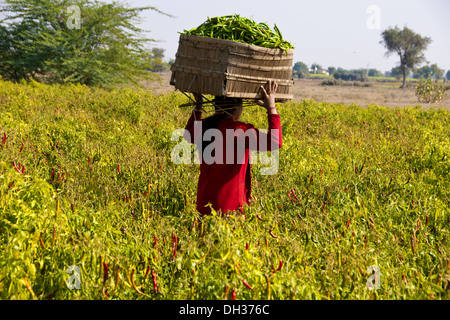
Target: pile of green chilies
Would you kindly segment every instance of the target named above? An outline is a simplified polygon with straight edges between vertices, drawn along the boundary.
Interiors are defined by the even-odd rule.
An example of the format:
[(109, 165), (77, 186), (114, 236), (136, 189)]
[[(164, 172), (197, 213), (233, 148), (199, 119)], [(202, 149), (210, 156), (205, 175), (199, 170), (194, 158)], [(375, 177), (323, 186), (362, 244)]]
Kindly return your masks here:
[(210, 18), (208, 17), (207, 21), (196, 28), (189, 30), (184, 30), (183, 34), (200, 36), (235, 41), (268, 48), (278, 48), (286, 51), (295, 47), (292, 44), (285, 40), (277, 26), (275, 25), (273, 30), (265, 23), (257, 23), (253, 20), (236, 14), (232, 15)]

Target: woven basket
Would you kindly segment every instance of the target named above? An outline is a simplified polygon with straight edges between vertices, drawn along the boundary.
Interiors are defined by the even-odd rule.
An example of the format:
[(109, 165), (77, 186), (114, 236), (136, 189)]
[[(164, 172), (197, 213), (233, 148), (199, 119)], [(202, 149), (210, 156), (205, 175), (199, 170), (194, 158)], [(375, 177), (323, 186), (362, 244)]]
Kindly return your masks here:
[(293, 99), (293, 94), (290, 93), (293, 85), (292, 72), (294, 50), (284, 51), (280, 49), (273, 49), (256, 46), (233, 41), (181, 34), (175, 62), (171, 68), (172, 73), (170, 84), (180, 91), (185, 92), (208, 94), (219, 96), (233, 97), (251, 99), (262, 99), (260, 86), (266, 84), (268, 80), (275, 80), (278, 85), (276, 96), (277, 102), (285, 102)]

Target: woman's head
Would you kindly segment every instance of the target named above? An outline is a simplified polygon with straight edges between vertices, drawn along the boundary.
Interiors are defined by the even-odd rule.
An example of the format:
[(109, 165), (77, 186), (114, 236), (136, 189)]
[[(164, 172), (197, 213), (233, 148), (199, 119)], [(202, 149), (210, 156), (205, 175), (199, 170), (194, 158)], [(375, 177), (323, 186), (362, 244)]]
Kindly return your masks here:
[(242, 113), (243, 109), (243, 101), (241, 98), (237, 98), (223, 97), (216, 96), (214, 100), (215, 109), (215, 113), (218, 114), (224, 114), (229, 116), (227, 117), (232, 117), (233, 120), (237, 121), (240, 117)]

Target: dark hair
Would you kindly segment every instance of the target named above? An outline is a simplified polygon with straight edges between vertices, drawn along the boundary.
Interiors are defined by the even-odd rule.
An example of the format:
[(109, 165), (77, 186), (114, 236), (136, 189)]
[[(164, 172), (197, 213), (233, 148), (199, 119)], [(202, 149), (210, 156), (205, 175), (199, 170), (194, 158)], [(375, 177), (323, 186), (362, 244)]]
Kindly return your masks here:
[(204, 133), (209, 129), (218, 128), (219, 122), (227, 118), (227, 112), (233, 108), (237, 106), (242, 106), (243, 99), (239, 98), (235, 98), (225, 97), (216, 96), (213, 101), (215, 106), (215, 114), (207, 118), (203, 121), (202, 134), (202, 138), (203, 142), (202, 147), (202, 151), (213, 141), (204, 141), (203, 138)]
[[(228, 110), (229, 110), (236, 106), (241, 106), (243, 100), (239, 98), (221, 97), (217, 97), (213, 100), (215, 107), (215, 114), (205, 119), (203, 123), (203, 127), (202, 134), (203, 134), (209, 129), (213, 128), (217, 128), (220, 121), (226, 118)], [(220, 111), (225, 110), (222, 112)]]

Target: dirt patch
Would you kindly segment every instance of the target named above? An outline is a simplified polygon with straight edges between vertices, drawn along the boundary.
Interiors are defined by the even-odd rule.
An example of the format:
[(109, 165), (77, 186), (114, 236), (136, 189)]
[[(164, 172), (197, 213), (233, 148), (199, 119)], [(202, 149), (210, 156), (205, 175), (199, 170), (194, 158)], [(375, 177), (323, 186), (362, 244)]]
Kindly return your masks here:
[[(348, 104), (356, 104), (362, 106), (366, 106), (372, 104), (391, 107), (400, 107), (421, 105), (425, 108), (437, 108), (442, 107), (450, 111), (450, 92), (447, 91), (447, 95), (442, 102), (433, 104), (425, 104), (418, 102), (415, 93), (415, 87), (413, 86), (401, 90), (397, 84), (385, 83), (370, 83), (370, 87), (354, 86), (327, 86), (321, 85), (322, 80), (312, 80), (300, 79), (294, 81), (294, 85), (292, 89), (294, 96), (294, 101), (300, 101), (306, 99), (313, 99), (319, 102), (326, 102)], [(171, 72), (165, 72), (163, 73), (158, 73), (159, 80), (149, 81), (145, 83), (145, 88), (158, 94), (170, 92), (174, 91), (174, 87), (169, 84)]]

